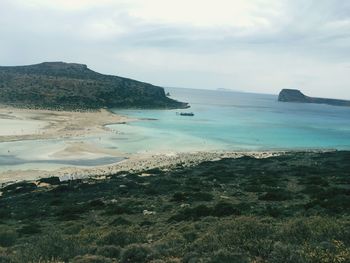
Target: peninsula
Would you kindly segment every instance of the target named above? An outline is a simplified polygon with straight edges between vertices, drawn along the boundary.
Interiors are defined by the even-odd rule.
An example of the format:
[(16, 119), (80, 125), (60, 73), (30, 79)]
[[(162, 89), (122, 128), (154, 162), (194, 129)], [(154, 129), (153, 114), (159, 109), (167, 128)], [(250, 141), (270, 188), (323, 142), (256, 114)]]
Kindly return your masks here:
[(58, 62), (45, 62), (40, 64), (25, 66), (0, 67), (0, 103), (17, 107), (35, 108), (61, 110), (85, 110), (105, 108), (184, 108), (189, 107), (188, 104), (171, 99), (166, 96), (163, 88), (146, 83), (121, 77), (101, 74), (91, 70), (85, 65), (81, 64)]
[(350, 106), (350, 101), (346, 100), (333, 99), (325, 98), (320, 98), (310, 97), (303, 94), (300, 90), (294, 89), (283, 89), (279, 94), (278, 101), (285, 102), (292, 102), (307, 103), (326, 104), (336, 106)]

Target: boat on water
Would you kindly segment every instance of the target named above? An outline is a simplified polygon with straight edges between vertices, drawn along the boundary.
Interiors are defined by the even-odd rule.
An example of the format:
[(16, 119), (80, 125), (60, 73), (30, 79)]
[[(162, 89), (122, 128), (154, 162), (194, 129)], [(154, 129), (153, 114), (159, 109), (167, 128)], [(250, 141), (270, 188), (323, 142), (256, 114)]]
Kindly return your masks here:
[(179, 112), (181, 113), (177, 113), (177, 115), (184, 116), (194, 116), (194, 113), (190, 112)]

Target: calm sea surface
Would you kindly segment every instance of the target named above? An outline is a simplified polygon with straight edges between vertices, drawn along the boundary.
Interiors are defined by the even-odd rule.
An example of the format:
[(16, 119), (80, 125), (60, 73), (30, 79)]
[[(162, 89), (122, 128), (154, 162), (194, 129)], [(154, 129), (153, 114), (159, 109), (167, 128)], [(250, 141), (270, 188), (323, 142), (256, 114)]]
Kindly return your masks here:
[[(212, 149), (235, 150), (288, 149), (332, 148), (339, 149), (350, 149), (350, 108), (316, 104), (286, 103), (276, 101), (278, 96), (272, 95), (233, 92), (225, 91), (215, 91), (173, 88), (167, 88), (172, 98), (191, 103), (191, 108), (187, 110), (115, 110), (115, 112), (133, 117), (149, 119), (157, 119), (134, 122), (126, 125), (111, 126), (126, 133), (134, 133), (134, 138), (124, 138), (124, 142), (120, 146), (123, 150), (131, 152), (138, 151), (152, 151), (157, 149), (170, 150), (191, 150), (196, 149), (201, 150)], [(195, 117), (188, 117), (176, 115), (179, 111), (195, 113)]]

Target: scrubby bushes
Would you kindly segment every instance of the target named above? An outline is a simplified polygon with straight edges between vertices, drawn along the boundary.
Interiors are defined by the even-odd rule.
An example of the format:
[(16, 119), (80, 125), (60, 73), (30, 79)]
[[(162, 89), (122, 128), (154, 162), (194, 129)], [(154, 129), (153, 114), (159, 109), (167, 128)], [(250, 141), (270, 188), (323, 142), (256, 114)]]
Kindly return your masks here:
[(53, 231), (49, 233), (41, 236), (38, 238), (33, 238), (28, 241), (28, 243), (23, 244), (18, 251), (19, 252), (16, 256), (17, 258), (16, 262), (39, 262), (56, 261), (67, 261), (73, 258), (78, 255), (85, 254), (85, 249), (79, 241), (71, 237), (62, 235), (59, 231)]
[(21, 235), (34, 235), (40, 233), (41, 231), (40, 225), (35, 223), (30, 224), (26, 225), (25, 225), (18, 229), (17, 232)]
[(220, 202), (221, 203), (217, 203), (214, 207), (208, 207), (205, 205), (200, 205), (193, 208), (186, 208), (181, 210), (175, 215), (170, 218), (169, 217), (169, 222), (174, 221), (179, 221), (198, 220), (203, 217), (211, 216), (218, 217), (223, 217), (233, 215), (239, 215), (241, 214), (240, 210), (230, 203)]
[(15, 231), (4, 228), (2, 230), (0, 227), (0, 246), (4, 247), (8, 247), (14, 245), (18, 236), (16, 232)]
[(138, 233), (136, 229), (134, 229), (134, 231), (130, 230), (126, 231), (127, 230), (112, 231), (102, 236), (98, 242), (99, 244), (106, 245), (111, 245), (123, 247), (130, 244), (137, 243), (143, 243), (144, 239), (143, 235)]
[[(349, 162), (350, 154), (340, 152), (324, 156), (312, 153), (257, 160), (253, 158), (227, 159), (216, 162), (206, 162), (193, 168), (180, 167), (170, 171), (152, 171), (153, 176), (141, 177), (139, 173), (120, 173), (105, 180), (88, 179), (51, 184), (48, 188), (22, 184), (9, 187), (0, 198), (0, 262), (18, 263), (27, 262), (142, 262), (158, 263), (201, 262), (267, 262), (301, 263), (326, 262), (347, 263), (350, 244), (350, 198)], [(313, 167), (317, 156), (318, 168)], [(28, 187), (28, 191), (19, 190)]]
[(110, 263), (114, 262), (110, 259), (102, 256), (91, 255), (87, 254), (88, 255), (79, 256), (75, 257), (72, 262), (73, 263)]
[(151, 260), (152, 253), (151, 249), (149, 247), (141, 245), (130, 245), (123, 250), (121, 257), (121, 263), (144, 263), (149, 262), (150, 258)]

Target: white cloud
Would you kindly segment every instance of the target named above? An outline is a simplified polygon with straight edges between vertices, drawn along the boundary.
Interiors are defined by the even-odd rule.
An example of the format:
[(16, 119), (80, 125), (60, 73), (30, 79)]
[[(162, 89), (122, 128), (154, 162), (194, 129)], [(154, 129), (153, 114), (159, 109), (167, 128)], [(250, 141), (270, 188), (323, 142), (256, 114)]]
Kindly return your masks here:
[(24, 8), (41, 9), (45, 8), (47, 9), (67, 11), (76, 11), (89, 9), (105, 5), (103, 6), (114, 4), (112, 3), (116, 1), (110, 0), (12, 0), (13, 3)]
[(175, 1), (171, 0), (149, 0), (147, 1), (133, 0), (133, 4), (130, 13), (133, 16), (149, 21), (155, 21), (161, 23), (176, 23), (197, 26), (202, 26), (213, 27), (217, 26), (248, 27), (260, 27), (269, 26), (269, 21), (266, 15), (272, 15), (277, 13), (278, 1), (273, 0), (267, 1), (260, 1), (252, 0), (250, 1), (242, 0), (179, 0)]
[(11, 0), (0, 0), (0, 59), (3, 64), (27, 64), (50, 60), (62, 60), (86, 63), (92, 68), (103, 72), (131, 77), (161, 85), (209, 88), (223, 87), (249, 91), (277, 93), (281, 88), (290, 87), (302, 88), (312, 95), (345, 96), (350, 98), (350, 67), (350, 0), (201, 0)]

